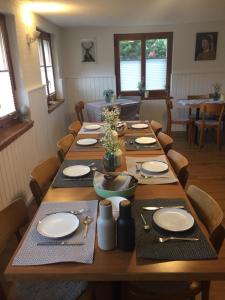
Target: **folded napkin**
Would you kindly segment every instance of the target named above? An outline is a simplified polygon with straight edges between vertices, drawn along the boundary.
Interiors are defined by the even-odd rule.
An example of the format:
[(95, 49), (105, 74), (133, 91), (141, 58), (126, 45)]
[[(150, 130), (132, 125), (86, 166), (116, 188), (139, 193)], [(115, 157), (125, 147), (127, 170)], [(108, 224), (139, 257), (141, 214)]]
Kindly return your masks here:
[(132, 175), (137, 179), (139, 184), (165, 184), (174, 183), (178, 181), (178, 180), (170, 166), (167, 172), (156, 174), (151, 175), (145, 174), (150, 177), (149, 178), (145, 178), (143, 177), (141, 172), (136, 172), (136, 163), (138, 162), (142, 162), (154, 160), (161, 161), (167, 163), (166, 156), (164, 155), (159, 155), (161, 156), (141, 157), (127, 157), (126, 155), (126, 161), (127, 169), (128, 173)]
[(116, 174), (110, 173), (113, 175), (104, 174), (96, 171), (95, 173), (94, 180), (94, 185), (98, 188), (113, 191), (121, 191), (125, 190), (129, 188), (134, 185), (134, 180), (133, 176), (130, 175), (125, 173)]

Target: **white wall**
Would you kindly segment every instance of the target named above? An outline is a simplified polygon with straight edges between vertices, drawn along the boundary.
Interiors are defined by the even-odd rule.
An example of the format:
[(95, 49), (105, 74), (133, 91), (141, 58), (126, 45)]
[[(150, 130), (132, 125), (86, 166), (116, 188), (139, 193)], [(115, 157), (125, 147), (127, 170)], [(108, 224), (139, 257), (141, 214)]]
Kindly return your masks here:
[[(26, 34), (32, 32), (37, 26), (43, 30), (52, 34), (53, 40), (53, 56), (56, 67), (55, 72), (56, 77), (57, 97), (62, 98), (63, 96), (61, 74), (61, 30), (56, 26), (34, 14), (28, 11), (24, 14), (24, 5), (28, 1), (22, 0), (0, 0), (0, 12), (7, 14), (7, 23), (13, 61), (13, 65), (16, 77), (17, 91), (18, 100), (20, 105), (25, 104), (29, 105), (31, 113), (31, 118), (34, 122), (34, 127), (28, 131), (0, 152), (0, 209), (4, 208), (19, 195), (23, 195), (26, 200), (31, 200), (31, 193), (29, 188), (30, 172), (37, 163), (51, 155), (56, 155), (56, 141), (64, 135), (66, 131), (65, 121), (66, 103), (48, 115), (47, 99), (45, 93), (45, 88), (41, 82), (37, 42), (32, 43), (29, 47), (26, 41)], [(30, 22), (29, 26), (26, 24)]]
[[(172, 88), (171, 93), (175, 99), (185, 97), (189, 94), (209, 93), (211, 90), (211, 85), (218, 81), (222, 83), (225, 90), (225, 22), (189, 24), (163, 26), (135, 27), (85, 27), (69, 28), (63, 29), (63, 75), (66, 97), (71, 112), (75, 103), (81, 99), (88, 101), (92, 101), (96, 99), (102, 98), (102, 93), (105, 88), (115, 88), (114, 63), (114, 48), (113, 33), (120, 33), (157, 32), (170, 31), (174, 32), (173, 53)], [(194, 61), (196, 32), (206, 32), (208, 31), (218, 31), (217, 59), (214, 61)], [(96, 38), (97, 44), (97, 63), (81, 63), (80, 42), (81, 38)], [(164, 101), (159, 100), (157, 101), (147, 101), (142, 108), (142, 118), (155, 118), (165, 123), (165, 106)], [(176, 114), (182, 114), (184, 110), (175, 106)]]

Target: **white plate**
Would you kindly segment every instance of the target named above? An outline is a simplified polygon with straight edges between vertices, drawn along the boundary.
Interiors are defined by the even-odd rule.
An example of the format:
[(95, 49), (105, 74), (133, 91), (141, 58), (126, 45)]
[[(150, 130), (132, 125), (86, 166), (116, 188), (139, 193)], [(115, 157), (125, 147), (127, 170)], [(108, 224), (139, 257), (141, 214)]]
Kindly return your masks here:
[(75, 215), (68, 213), (55, 213), (50, 215), (49, 215), (44, 218), (40, 220), (37, 226), (37, 230), (42, 236), (50, 238), (60, 238), (65, 237), (73, 233), (79, 226), (79, 219)]
[(185, 231), (191, 228), (194, 224), (194, 219), (191, 214), (186, 211), (182, 209), (170, 208), (164, 208), (156, 211), (153, 216), (153, 221), (161, 228), (169, 231), (178, 232)]
[(141, 169), (145, 172), (155, 173), (159, 173), (166, 172), (168, 169), (168, 164), (166, 163), (165, 162), (152, 160), (153, 161), (149, 161), (145, 162), (141, 165)]
[(76, 165), (68, 167), (63, 170), (63, 174), (68, 177), (79, 177), (87, 175), (90, 171), (91, 170), (90, 167), (89, 167), (85, 165)]
[(126, 198), (118, 196), (111, 196), (113, 197), (108, 197), (107, 200), (111, 201), (112, 205), (112, 210), (114, 218), (118, 218), (119, 214), (119, 206), (121, 201), (126, 200), (127, 200)]
[(86, 130), (97, 130), (101, 128), (101, 126), (97, 124), (91, 124), (87, 125), (83, 128)]
[(136, 124), (132, 124), (131, 127), (135, 129), (143, 129), (148, 128), (148, 124), (143, 123), (140, 123)]
[(136, 143), (145, 145), (148, 144), (152, 144), (156, 143), (156, 139), (151, 137), (138, 137), (140, 138), (136, 138), (135, 141)]
[(77, 144), (83, 146), (88, 146), (93, 145), (97, 143), (97, 140), (93, 138), (83, 138), (85, 139), (81, 139), (77, 140)]

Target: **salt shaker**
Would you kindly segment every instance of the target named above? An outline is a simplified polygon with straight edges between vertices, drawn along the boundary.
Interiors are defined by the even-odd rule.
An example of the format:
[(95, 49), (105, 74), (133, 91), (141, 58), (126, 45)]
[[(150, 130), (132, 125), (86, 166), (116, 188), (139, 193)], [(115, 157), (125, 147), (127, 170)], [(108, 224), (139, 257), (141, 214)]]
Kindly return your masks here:
[(128, 200), (124, 200), (120, 202), (120, 206), (119, 217), (117, 220), (117, 247), (121, 250), (127, 251), (131, 251), (134, 249), (135, 245), (135, 227), (134, 220), (131, 215), (131, 202)]
[(99, 216), (97, 220), (97, 227), (98, 243), (98, 247), (103, 250), (112, 250), (115, 246), (115, 221), (112, 214), (112, 205), (111, 201), (105, 199), (105, 200), (100, 201), (99, 206)]

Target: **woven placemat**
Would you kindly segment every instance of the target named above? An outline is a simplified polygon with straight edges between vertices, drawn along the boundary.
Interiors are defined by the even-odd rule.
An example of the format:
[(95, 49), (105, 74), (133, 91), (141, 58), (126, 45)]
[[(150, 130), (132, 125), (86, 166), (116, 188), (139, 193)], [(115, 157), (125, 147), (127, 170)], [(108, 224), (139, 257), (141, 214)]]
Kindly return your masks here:
[[(149, 122), (147, 121), (142, 121), (138, 120), (140, 121), (129, 121), (125, 122), (127, 123), (127, 128), (129, 129), (140, 131), (146, 130), (147, 131), (151, 130), (150, 125), (149, 127)], [(134, 124), (147, 124), (148, 126), (148, 128), (140, 128), (142, 129), (134, 128), (131, 126)]]
[[(152, 200), (142, 200), (134, 202), (132, 210), (135, 219), (136, 239), (136, 252), (137, 258), (141, 258), (163, 260), (190, 260), (213, 259), (217, 257), (215, 250), (211, 246), (200, 229), (197, 223), (189, 230), (181, 233), (177, 233), (169, 232), (165, 230), (159, 228), (153, 221), (153, 217), (154, 211), (145, 211), (140, 208), (143, 206), (161, 206), (165, 207), (178, 205), (182, 205), (186, 206), (185, 201), (180, 199), (156, 199)], [(171, 236), (180, 237), (198, 237), (200, 241), (173, 241), (162, 243), (156, 241), (159, 236), (167, 237)], [(145, 232), (143, 228), (143, 223), (139, 214), (142, 213), (146, 220), (150, 224), (151, 228), (149, 232)]]
[[(147, 145), (144, 145), (136, 143), (135, 140), (137, 138), (141, 136), (135, 136), (137, 135), (131, 136), (131, 135), (129, 136), (125, 136), (124, 138), (125, 142), (125, 146), (126, 150), (131, 151), (137, 151), (150, 150), (148, 151), (155, 150), (159, 150), (162, 148), (157, 140), (156, 143)], [(146, 137), (151, 137), (155, 138), (154, 135), (150, 134), (148, 135), (143, 135)]]
[(96, 151), (104, 151), (104, 149), (99, 141), (99, 139), (97, 139), (98, 142), (96, 144), (88, 146), (84, 146), (78, 145), (76, 141), (73, 143), (70, 149), (70, 151), (75, 151), (84, 152), (89, 151), (87, 152)]
[(95, 159), (97, 160), (65, 160), (62, 164), (57, 174), (54, 179), (52, 184), (52, 188), (63, 188), (84, 187), (92, 187), (93, 185), (93, 177), (94, 175), (92, 171), (88, 174), (84, 176), (77, 178), (72, 178), (72, 179), (67, 177), (63, 175), (63, 170), (67, 167), (75, 165), (88, 165), (93, 162), (94, 162), (94, 166), (92, 167), (96, 167), (98, 171), (102, 171), (103, 169), (103, 161), (99, 159), (100, 160)]
[[(42, 265), (63, 262), (77, 262), (91, 264), (93, 263), (96, 226), (98, 200), (90, 200), (88, 201), (58, 202), (43, 202), (40, 207), (26, 236), (12, 263), (14, 266), (37, 265)], [(62, 242), (64, 241), (78, 243), (84, 243), (84, 245), (76, 246), (72, 245), (64, 246), (59, 245), (43, 246), (37, 245), (37, 243), (46, 242), (53, 242), (53, 239), (46, 238), (39, 234), (36, 228), (38, 222), (44, 218), (49, 213), (51, 213), (81, 209), (82, 208), (86, 209), (88, 212), (77, 216), (80, 221), (80, 225), (76, 231), (68, 237), (58, 239), (56, 240)], [(85, 226), (83, 222), (86, 215), (92, 217), (92, 221), (89, 225), (88, 233), (86, 238), (84, 238)]]

